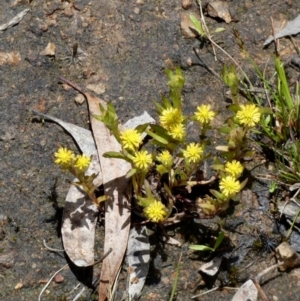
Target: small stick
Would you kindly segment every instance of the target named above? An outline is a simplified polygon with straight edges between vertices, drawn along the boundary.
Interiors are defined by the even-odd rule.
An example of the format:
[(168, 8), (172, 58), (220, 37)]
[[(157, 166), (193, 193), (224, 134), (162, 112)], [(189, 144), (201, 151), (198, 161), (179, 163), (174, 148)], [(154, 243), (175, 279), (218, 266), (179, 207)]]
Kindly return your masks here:
[(62, 82), (67, 84), (72, 87), (76, 90), (82, 94), (86, 97), (85, 92), (76, 84), (70, 81), (65, 78), (60, 76), (59, 79)]
[(86, 288), (84, 288), (86, 287), (82, 288), (82, 290), (74, 297), (72, 301), (75, 301), (82, 295)]
[(271, 266), (260, 273), (253, 279), (252, 280), (256, 287), (263, 301), (269, 301), (269, 300), (261, 287), (259, 283), (261, 279), (264, 275), (277, 268), (283, 265), (283, 263), (281, 262)]
[(55, 249), (48, 246), (47, 247), (46, 241), (47, 240), (43, 239), (43, 244), (46, 249), (52, 252), (65, 252), (65, 250), (63, 249)]
[(66, 267), (69, 265), (67, 264), (62, 267), (62, 268), (55, 272), (49, 280), (41, 291), (38, 297), (38, 301), (42, 300), (41, 299), (41, 297), (44, 292), (49, 285), (53, 278)]

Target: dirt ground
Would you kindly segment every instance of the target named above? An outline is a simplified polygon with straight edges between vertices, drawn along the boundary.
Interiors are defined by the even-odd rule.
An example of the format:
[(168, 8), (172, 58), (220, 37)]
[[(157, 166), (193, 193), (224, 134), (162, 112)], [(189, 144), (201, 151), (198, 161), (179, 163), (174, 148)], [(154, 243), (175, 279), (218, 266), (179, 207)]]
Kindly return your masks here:
[[(37, 300), (46, 281), (59, 269), (67, 263), (65, 256), (50, 252), (43, 246), (43, 239), (53, 248), (62, 249), (59, 227), (60, 216), (72, 177), (63, 173), (53, 163), (53, 153), (62, 145), (77, 150), (72, 138), (56, 124), (42, 120), (32, 114), (32, 108), (88, 129), (89, 125), (86, 103), (78, 104), (78, 93), (59, 84), (58, 76), (63, 76), (83, 87), (89, 87), (103, 99), (112, 101), (122, 122), (145, 111), (155, 117), (152, 100), (159, 100), (167, 90), (164, 68), (179, 64), (187, 77), (184, 92), (184, 109), (186, 114), (193, 112), (199, 103), (211, 103), (214, 108), (222, 112), (226, 106), (226, 87), (201, 65), (193, 50), (195, 46), (205, 63), (220, 74), (223, 62), (229, 61), (219, 50), (215, 61), (210, 45), (205, 45), (201, 50), (199, 40), (184, 37), (181, 28), (181, 21), (186, 13), (199, 13), (195, 0), (189, 9), (184, 9), (180, 0), (170, 0), (98, 1), (94, 0), (50, 1), (35, 0), (29, 1), (7, 0), (1, 2), (0, 25), (6, 23), (26, 8), (31, 9), (18, 24), (0, 33), (0, 56), (12, 53), (12, 60), (0, 60), (0, 251), (0, 300), (6, 301)], [(263, 42), (271, 32), (271, 18), (293, 20), (300, 10), (300, 2), (289, 0), (233, 0), (227, 1), (233, 21), (228, 24), (219, 19), (206, 17), (209, 28), (225, 27), (225, 31), (215, 35), (214, 39), (242, 65), (245, 71), (251, 75), (251, 65), (245, 60), (236, 43), (231, 29), (236, 28), (252, 58), (260, 65), (272, 64), (273, 45), (263, 49)], [(190, 251), (181, 228), (175, 230), (175, 237), (184, 244), (181, 248), (161, 244), (154, 254), (149, 275), (140, 300), (168, 301), (181, 251), (183, 255), (178, 285), (177, 301), (190, 300), (190, 297), (206, 290), (206, 286), (200, 284), (201, 277), (197, 271), (200, 265), (200, 258)], [(264, 279), (262, 287), (271, 300), (288, 301), (299, 300), (300, 269), (295, 269), (287, 273), (273, 272)], [(72, 300), (87, 281), (72, 269), (66, 268), (60, 274), (65, 278), (62, 283), (52, 282), (43, 295), (42, 300)], [(244, 248), (241, 265), (243, 272), (227, 281), (228, 286), (238, 286), (264, 268), (275, 262), (268, 253), (254, 251), (250, 253)], [(262, 208), (259, 198), (267, 198), (267, 187), (257, 183), (251, 188), (255, 195), (248, 190), (241, 197), (250, 206)], [(262, 210), (244, 217), (249, 226), (247, 239), (257, 223), (265, 230), (274, 227)], [(223, 289), (201, 297), (201, 300), (231, 300), (235, 290)], [(289, 39), (282, 39), (280, 48), (285, 61), (296, 53)], [(102, 253), (103, 228), (100, 226), (96, 246), (96, 254), (99, 258)], [(50, 56), (43, 53), (49, 42), (55, 45), (55, 55)], [(92, 300), (87, 289), (81, 300)], [(78, 44), (77, 56), (73, 55), (73, 45)], [(57, 195), (57, 207), (54, 202), (54, 190)], [(245, 268), (252, 260), (256, 262), (249, 268)], [(124, 280), (126, 276), (125, 269), (121, 274)], [(246, 239), (240, 236), (235, 241)], [(73, 290), (80, 283), (80, 288)]]

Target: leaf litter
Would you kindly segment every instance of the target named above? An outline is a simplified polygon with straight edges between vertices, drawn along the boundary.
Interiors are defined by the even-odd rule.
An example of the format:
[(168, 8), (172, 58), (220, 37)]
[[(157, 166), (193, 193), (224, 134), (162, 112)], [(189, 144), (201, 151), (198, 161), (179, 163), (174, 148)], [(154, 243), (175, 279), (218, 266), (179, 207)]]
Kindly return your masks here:
[[(68, 84), (85, 96), (88, 103), (92, 132), (75, 125), (36, 111), (32, 111), (41, 117), (54, 121), (70, 133), (83, 153), (92, 156), (92, 161), (87, 173), (88, 175), (94, 173), (98, 174), (93, 183), (98, 187), (103, 183), (105, 192), (110, 198), (105, 203), (105, 230), (104, 253), (112, 252), (104, 259), (101, 272), (99, 290), (99, 300), (105, 300), (117, 276), (126, 251), (128, 264), (134, 266), (129, 275), (129, 297), (133, 300), (139, 295), (144, 285), (149, 265), (150, 256), (148, 235), (144, 226), (139, 232), (135, 227), (131, 231), (130, 239), (128, 242), (130, 226), (130, 185), (125, 177), (131, 167), (127, 162), (109, 158), (103, 158), (103, 154), (108, 151), (120, 151), (120, 145), (103, 124), (91, 116), (101, 114), (99, 104), (106, 108), (106, 103), (102, 100), (81, 89), (66, 79), (61, 80)], [(90, 266), (94, 264), (94, 246), (96, 225), (99, 212), (99, 208), (89, 200), (77, 186), (72, 185), (67, 195), (63, 216), (62, 231), (62, 238), (65, 250), (72, 262), (80, 267)], [(156, 121), (145, 111), (141, 116), (134, 117), (124, 124), (124, 128), (133, 128), (146, 122), (151, 123)], [(144, 254), (140, 256), (141, 249)]]

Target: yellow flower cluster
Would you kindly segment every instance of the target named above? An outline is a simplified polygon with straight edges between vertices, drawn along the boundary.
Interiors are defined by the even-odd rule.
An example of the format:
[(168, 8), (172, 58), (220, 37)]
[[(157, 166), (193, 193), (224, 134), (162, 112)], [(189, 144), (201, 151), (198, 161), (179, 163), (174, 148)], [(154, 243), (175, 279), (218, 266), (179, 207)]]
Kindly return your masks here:
[(81, 171), (85, 171), (89, 166), (91, 162), (91, 157), (89, 157), (84, 154), (76, 156), (76, 160), (74, 166), (74, 167)]
[(232, 177), (238, 178), (240, 177), (242, 173), (244, 168), (243, 167), (241, 163), (235, 160), (231, 161), (233, 162), (227, 162), (225, 165), (225, 172), (229, 175), (234, 176)]
[(62, 147), (60, 147), (57, 152), (55, 152), (54, 156), (55, 158), (54, 163), (62, 167), (63, 169), (67, 169), (73, 167), (77, 169), (82, 172), (85, 172), (89, 166), (91, 162), (91, 158), (84, 154), (76, 156), (74, 154), (72, 151), (66, 148)]
[(211, 106), (209, 105), (202, 105), (198, 106), (195, 114), (195, 118), (199, 123), (203, 124), (207, 124), (211, 121), (212, 121), (216, 114), (215, 112), (211, 110)]
[(54, 162), (62, 167), (67, 165), (73, 162), (75, 158), (75, 157), (74, 153), (70, 150), (66, 148), (62, 147), (60, 147), (56, 153), (55, 151), (54, 157), (56, 158)]
[(242, 175), (244, 168), (241, 163), (235, 160), (232, 161), (225, 164), (225, 176), (221, 179), (220, 184), (220, 189), (223, 194), (227, 197), (232, 197), (238, 193), (241, 189), (241, 185), (239, 181), (237, 179)]
[(153, 202), (144, 209), (144, 213), (146, 217), (150, 220), (154, 222), (160, 222), (164, 220), (166, 218), (167, 214), (167, 208), (159, 201), (156, 200)]
[(161, 113), (159, 117), (161, 125), (166, 129), (168, 130), (172, 129), (175, 125), (179, 124), (183, 121), (183, 117), (179, 109), (170, 107), (171, 108), (164, 109)]
[(145, 171), (147, 171), (150, 167), (152, 163), (152, 156), (145, 150), (141, 150), (143, 151), (138, 151), (136, 152), (134, 157), (133, 158), (133, 162), (135, 166), (138, 170)]
[(230, 176), (225, 176), (227, 177), (222, 178), (220, 182), (220, 189), (223, 194), (227, 197), (231, 197), (237, 194), (240, 190), (241, 186), (239, 181), (234, 177)]
[(260, 120), (261, 114), (258, 107), (256, 105), (252, 104), (248, 104), (246, 105), (242, 105), (240, 106), (240, 110), (237, 112), (236, 117), (237, 121), (241, 124), (249, 127), (253, 127), (257, 125), (257, 124)]
[(161, 126), (167, 130), (173, 139), (177, 140), (183, 140), (186, 134), (185, 128), (183, 124), (184, 119), (179, 109), (171, 107), (170, 108), (164, 109), (161, 113), (159, 117), (160, 122)]
[(172, 166), (173, 162), (173, 158), (169, 151), (165, 150), (161, 152), (156, 158), (157, 160), (165, 166), (168, 167)]
[(197, 163), (201, 161), (202, 157), (204, 151), (202, 146), (198, 143), (190, 143), (183, 152), (183, 156), (188, 163)]
[(142, 141), (142, 135), (134, 129), (127, 129), (120, 134), (120, 138), (122, 145), (123, 148), (127, 150), (133, 150), (131, 151), (137, 150), (139, 146)]

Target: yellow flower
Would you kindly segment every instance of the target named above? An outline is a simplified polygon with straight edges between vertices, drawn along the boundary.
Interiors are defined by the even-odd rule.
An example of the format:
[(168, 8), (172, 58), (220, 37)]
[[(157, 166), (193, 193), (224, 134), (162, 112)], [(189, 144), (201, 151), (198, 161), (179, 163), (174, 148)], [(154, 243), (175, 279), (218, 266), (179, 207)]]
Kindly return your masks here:
[(151, 166), (152, 162), (152, 158), (150, 154), (146, 151), (138, 151), (140, 152), (136, 152), (135, 156), (133, 158), (133, 162), (137, 169), (144, 171), (145, 171)]
[(169, 107), (171, 108), (164, 109), (161, 113), (159, 117), (161, 125), (166, 129), (169, 130), (176, 125), (182, 123), (183, 119), (183, 116), (182, 116), (180, 111), (176, 108)]
[(208, 124), (214, 118), (216, 114), (215, 112), (211, 110), (211, 106), (209, 105), (202, 105), (197, 107), (197, 110), (195, 114), (195, 119), (202, 124)]
[(159, 154), (156, 158), (159, 162), (160, 162), (165, 166), (171, 166), (173, 164), (173, 160), (172, 156), (169, 151), (165, 150)]
[(232, 176), (236, 178), (240, 177), (243, 171), (243, 167), (241, 163), (235, 160), (231, 161), (233, 162), (227, 162), (225, 165), (225, 171), (227, 174)]
[(260, 120), (261, 114), (258, 107), (253, 104), (249, 104), (247, 105), (242, 105), (240, 106), (240, 110), (237, 112), (236, 117), (239, 123), (250, 127), (254, 127)]
[(74, 167), (78, 169), (83, 171), (87, 170), (87, 169), (89, 166), (91, 162), (91, 158), (85, 155), (86, 154), (81, 154), (83, 155), (80, 155), (76, 157), (76, 161), (74, 165)]
[(153, 202), (144, 209), (144, 213), (148, 219), (154, 222), (160, 222), (162, 221), (166, 218), (167, 214), (167, 208), (159, 201), (156, 200)]
[(57, 152), (56, 151), (54, 155), (56, 159), (53, 161), (57, 164), (62, 166), (63, 167), (67, 167), (65, 166), (70, 165), (72, 164), (75, 157), (73, 152), (70, 150), (66, 148), (62, 147), (60, 147)]
[(124, 131), (120, 134), (120, 136), (121, 142), (124, 149), (131, 150), (136, 150), (139, 146), (142, 141), (142, 137), (140, 133), (134, 129), (128, 129)]
[(231, 176), (227, 176), (224, 178), (220, 181), (220, 189), (223, 194), (227, 197), (229, 197), (233, 196), (239, 192), (241, 188), (240, 182), (233, 177)]
[(175, 125), (169, 129), (169, 132), (172, 138), (176, 140), (183, 140), (183, 137), (184, 139), (186, 132), (185, 134), (185, 129), (184, 125), (180, 123), (180, 124)]
[(188, 163), (195, 163), (200, 161), (202, 157), (203, 151), (203, 147), (198, 143), (191, 143), (187, 146), (186, 150), (183, 151), (183, 155), (185, 159), (186, 159)]

